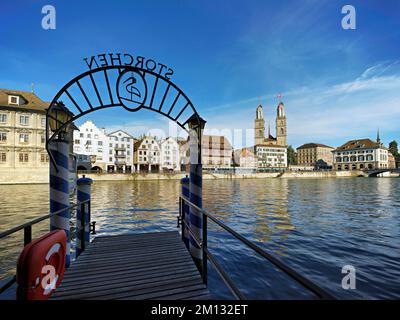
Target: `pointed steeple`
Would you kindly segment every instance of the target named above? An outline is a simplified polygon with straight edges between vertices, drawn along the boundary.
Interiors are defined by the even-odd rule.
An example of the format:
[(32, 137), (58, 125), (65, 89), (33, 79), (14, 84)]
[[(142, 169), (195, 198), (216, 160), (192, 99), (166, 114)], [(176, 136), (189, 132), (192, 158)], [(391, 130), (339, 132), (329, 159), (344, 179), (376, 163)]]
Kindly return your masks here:
[(380, 131), (378, 127), (377, 134), (377, 141), (376, 139), (377, 143), (381, 143), (380, 136)]

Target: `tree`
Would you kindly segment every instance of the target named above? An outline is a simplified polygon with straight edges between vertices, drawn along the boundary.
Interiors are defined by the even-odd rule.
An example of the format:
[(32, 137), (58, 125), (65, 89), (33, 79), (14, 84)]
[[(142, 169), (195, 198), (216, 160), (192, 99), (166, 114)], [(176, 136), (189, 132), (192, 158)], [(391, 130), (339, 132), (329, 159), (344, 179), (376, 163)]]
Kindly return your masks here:
[(389, 143), (389, 150), (395, 158), (399, 156), (398, 149), (398, 145), (397, 141), (394, 140)]
[(394, 140), (389, 143), (389, 150), (395, 158), (396, 166), (399, 167), (400, 159), (400, 155), (398, 151), (398, 145), (397, 141)]
[(290, 144), (287, 149), (287, 153), (288, 163), (289, 165), (293, 165), (297, 164), (297, 160), (296, 153), (292, 146)]

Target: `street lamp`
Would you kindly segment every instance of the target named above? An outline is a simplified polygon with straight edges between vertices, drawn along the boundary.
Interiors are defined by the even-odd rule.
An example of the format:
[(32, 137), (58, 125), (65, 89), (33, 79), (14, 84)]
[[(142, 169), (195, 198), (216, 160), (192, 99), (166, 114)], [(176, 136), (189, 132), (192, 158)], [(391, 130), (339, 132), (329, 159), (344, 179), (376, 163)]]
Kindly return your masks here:
[[(71, 112), (67, 109), (62, 101), (60, 101), (55, 103), (50, 107), (49, 118), (49, 124), (51, 131), (52, 131), (56, 134), (58, 134), (58, 137), (62, 140), (64, 140), (65, 136), (65, 135), (69, 130), (70, 126), (69, 122), (73, 117), (73, 113)], [(62, 126), (67, 123), (69, 123), (64, 127)]]
[[(205, 120), (201, 118), (198, 114), (194, 114), (186, 121), (188, 122), (189, 130), (189, 136), (190, 134), (189, 140), (190, 152), (194, 152), (193, 159), (191, 155), (190, 159), (196, 162), (190, 164), (201, 164), (202, 162), (202, 133), (204, 129), (206, 122)], [(193, 147), (197, 147), (197, 149), (192, 149)], [(193, 145), (197, 143), (197, 146)]]

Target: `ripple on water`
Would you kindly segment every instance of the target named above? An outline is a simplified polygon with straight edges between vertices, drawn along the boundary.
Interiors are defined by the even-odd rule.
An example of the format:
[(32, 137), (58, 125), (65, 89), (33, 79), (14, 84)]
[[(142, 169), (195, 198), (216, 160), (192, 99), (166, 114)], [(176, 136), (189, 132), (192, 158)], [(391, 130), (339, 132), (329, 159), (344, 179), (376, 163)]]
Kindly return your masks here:
[[(400, 227), (399, 223), (400, 207), (400, 179), (247, 179), (243, 180), (230, 180), (204, 181), (204, 206), (227, 224), (268, 251), (276, 255), (294, 269), (316, 282), (339, 298), (365, 298), (369, 299), (400, 298), (400, 251)], [(96, 221), (98, 235), (139, 232), (176, 230), (176, 219), (180, 186), (179, 181), (143, 181), (139, 182), (106, 182), (93, 184), (92, 207), (92, 219)], [(310, 299), (315, 298), (298, 284), (215, 225), (209, 222), (209, 248), (247, 296), (256, 299)], [(27, 186), (0, 186), (1, 231), (23, 223), (48, 211), (48, 185)], [(22, 233), (3, 240), (0, 250), (0, 275), (5, 276), (14, 273), (16, 259), (21, 248)], [(357, 272), (357, 290), (343, 290), (341, 286), (341, 268), (346, 264), (355, 265)], [(230, 294), (214, 270), (210, 269), (210, 288), (215, 298), (230, 298)], [(48, 220), (33, 228), (35, 237), (48, 230)]]

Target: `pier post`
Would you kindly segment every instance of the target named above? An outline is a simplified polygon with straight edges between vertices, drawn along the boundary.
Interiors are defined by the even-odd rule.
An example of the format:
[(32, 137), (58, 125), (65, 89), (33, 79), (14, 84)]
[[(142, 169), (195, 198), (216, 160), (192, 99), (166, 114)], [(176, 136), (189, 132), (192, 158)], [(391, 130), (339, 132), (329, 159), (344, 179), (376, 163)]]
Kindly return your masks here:
[[(189, 130), (190, 166), (190, 182), (189, 187), (190, 193), (189, 200), (198, 207), (202, 209), (202, 141), (202, 132), (206, 122), (196, 114), (188, 120)], [(202, 213), (194, 207), (190, 207), (189, 211), (190, 221), (190, 227), (196, 238), (201, 242), (202, 236)], [(191, 234), (189, 240), (190, 253), (198, 268), (201, 272), (202, 264), (202, 250)]]
[[(55, 162), (50, 161), (50, 213), (53, 213), (62, 209), (70, 207), (69, 194), (69, 143), (64, 139), (57, 139), (49, 144), (49, 150)], [(50, 218), (50, 231), (61, 229), (66, 232), (67, 239), (66, 262), (66, 267), (69, 267), (70, 263), (70, 250), (71, 246), (70, 241), (71, 241), (70, 228), (70, 210), (66, 210), (56, 215), (55, 215)]]
[[(189, 232), (187, 227), (184, 223), (190, 224), (189, 215), (189, 206), (186, 202), (182, 201), (182, 206), (181, 210), (182, 216), (182, 222), (183, 232), (182, 237), (185, 244), (188, 250), (189, 250)], [(189, 179), (186, 175), (186, 177), (181, 179), (181, 196), (187, 199), (190, 199), (189, 183)]]
[(78, 207), (77, 205), (76, 224), (76, 257), (78, 257), (86, 248), (90, 241), (90, 220), (91, 220), (89, 208), (90, 208), (90, 201), (87, 203), (81, 203), (91, 199), (91, 189), (92, 179), (86, 178), (84, 174), (83, 177), (77, 180), (77, 199)]

